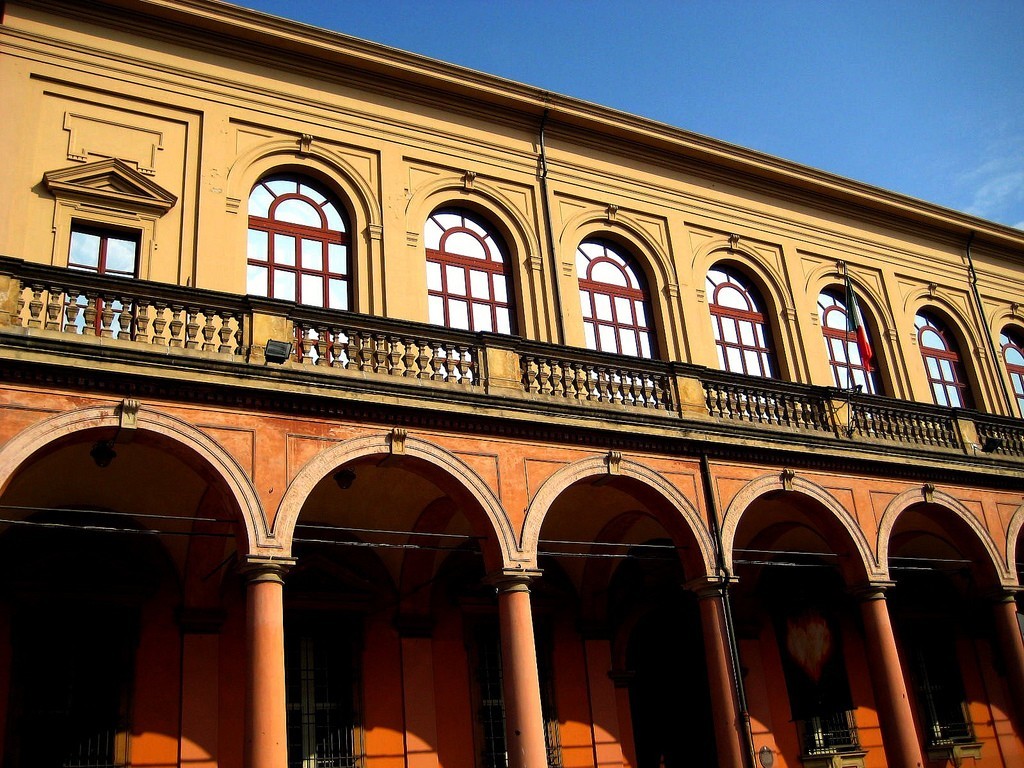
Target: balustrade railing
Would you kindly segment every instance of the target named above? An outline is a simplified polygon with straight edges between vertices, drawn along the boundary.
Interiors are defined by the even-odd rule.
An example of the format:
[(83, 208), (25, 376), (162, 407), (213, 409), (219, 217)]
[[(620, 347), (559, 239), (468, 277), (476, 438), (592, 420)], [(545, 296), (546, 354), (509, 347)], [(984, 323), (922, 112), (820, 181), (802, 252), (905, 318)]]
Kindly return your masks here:
[(482, 394), (517, 394), (535, 401), (651, 414), (679, 419), (701, 418), (770, 430), (833, 435), (836, 440), (872, 441), (1008, 459), (1024, 459), (1024, 421), (979, 413), (714, 371), (698, 366), (610, 355), (494, 334), (476, 334), (424, 324), (307, 307), (282, 302), (138, 280), (110, 277), (0, 257), (0, 323), (51, 337), (109, 340), (161, 351), (186, 350), (263, 363), (263, 357), (252, 356), (255, 327), (292, 329), (294, 346), (291, 369), (432, 383)]
[(523, 388), (527, 393), (562, 400), (668, 411), (673, 408), (671, 380), (666, 366), (630, 358), (617, 357), (610, 359), (605, 356), (586, 353), (574, 355), (567, 350), (559, 349), (556, 354), (551, 350), (526, 351), (520, 354), (520, 365)]
[(423, 380), (442, 381), (469, 386), (480, 384), (479, 346), (474, 339), (454, 340), (441, 329), (430, 335), (408, 329), (383, 330), (386, 321), (365, 319), (339, 323), (297, 318), (295, 323), (296, 335), (295, 360), (304, 365)]
[(851, 411), (849, 435), (915, 445), (951, 448), (963, 448), (952, 410), (868, 396), (855, 396), (850, 399)]
[(818, 391), (805, 387), (796, 387), (772, 380), (752, 377), (725, 377), (719, 374), (710, 374), (702, 379), (708, 415), (716, 419), (745, 422), (768, 426), (785, 427), (805, 431), (834, 432), (828, 400)]

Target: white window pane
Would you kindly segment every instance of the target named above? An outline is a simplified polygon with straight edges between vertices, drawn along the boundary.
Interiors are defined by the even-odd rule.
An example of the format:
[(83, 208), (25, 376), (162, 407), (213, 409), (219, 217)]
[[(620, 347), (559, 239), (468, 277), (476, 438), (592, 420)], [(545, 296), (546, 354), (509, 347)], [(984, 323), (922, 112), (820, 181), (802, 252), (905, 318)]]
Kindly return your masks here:
[(275, 220), (321, 229), (323, 225), (319, 210), (306, 201), (299, 199), (288, 199), (281, 203), (275, 210)]
[(744, 350), (744, 360), (747, 373), (753, 375), (764, 375), (758, 353), (752, 350)]
[(486, 237), (486, 230), (477, 222), (470, 218), (462, 218), (462, 226), (478, 234), (482, 237)]
[(327, 200), (319, 191), (308, 185), (300, 183), (298, 189), (299, 193), (309, 198), (318, 204), (322, 204)]
[(442, 291), (441, 265), (436, 262), (428, 261), (426, 265), (427, 269), (427, 286), (429, 290), (436, 291)]
[(726, 285), (719, 290), (717, 296), (717, 304), (721, 306), (741, 310), (748, 311), (750, 308), (744, 293), (734, 286), (730, 285)]
[(588, 349), (596, 350), (597, 347), (593, 323), (585, 321), (584, 326), (585, 344)]
[(619, 323), (626, 324), (633, 324), (633, 320), (631, 310), (631, 300), (621, 297), (615, 297), (614, 301), (616, 317)]
[(328, 271), (337, 274), (348, 274), (347, 259), (347, 247), (340, 244), (332, 243), (328, 245)]
[(296, 193), (298, 190), (298, 185), (295, 181), (287, 179), (279, 179), (265, 182), (265, 185), (270, 188), (273, 193), (278, 196), (290, 193)]
[(944, 406), (948, 406), (949, 403), (946, 397), (946, 393), (945, 388), (936, 382), (933, 386), (933, 396), (937, 405)]
[(612, 321), (611, 302), (610, 297), (606, 294), (600, 293), (593, 294), (597, 319), (601, 320)]
[(483, 260), (487, 258), (487, 254), (482, 243), (474, 236), (466, 232), (454, 232), (449, 235), (445, 241), (444, 250), (450, 253)]
[(268, 233), (264, 231), (249, 229), (247, 250), (248, 258), (254, 260), (266, 261), (268, 257)]
[(759, 344), (761, 346), (767, 348), (768, 344), (767, 337), (764, 324), (757, 323), (755, 327)]
[(323, 243), (315, 240), (304, 239), (301, 241), (302, 255), (302, 265), (303, 269), (323, 271)]
[(942, 337), (930, 329), (929, 329), (922, 332), (920, 337), (922, 346), (929, 348), (944, 350), (946, 347)]
[(247, 285), (246, 292), (251, 295), (267, 297), (268, 293), (268, 269), (265, 267), (249, 265), (247, 269)]
[(739, 341), (737, 332), (736, 323), (732, 318), (722, 318), (721, 326), (724, 339), (727, 343), (735, 344)]
[(856, 343), (849, 343), (847, 346), (847, 351), (848, 359), (851, 364), (858, 365), (862, 365), (860, 350)]
[(252, 190), (248, 204), (248, 215), (255, 216), (266, 218), (268, 216), (269, 208), (274, 198), (263, 185), (259, 185)]
[(491, 311), (490, 306), (485, 304), (473, 303), (472, 307), (473, 315), (473, 330), (478, 331), (489, 331), (493, 330)]
[(424, 229), (424, 243), (426, 248), (437, 250), (439, 249), (440, 238), (444, 231), (432, 218), (427, 220)]
[(594, 265), (591, 272), (591, 279), (594, 281), (616, 286), (627, 287), (628, 283), (626, 277), (618, 266), (606, 261), (602, 261)]
[(599, 343), (599, 350), (607, 352), (617, 352), (615, 332), (613, 326), (604, 325), (598, 325)]
[(470, 294), (473, 298), (486, 299), (490, 299), (490, 282), (488, 274), (477, 270), (471, 270), (470, 275)]
[(719, 345), (716, 345), (717, 349), (719, 362), (719, 366), (721, 370), (729, 370), (727, 364), (725, 354), (725, 349)]
[(650, 359), (652, 356), (649, 334), (645, 332), (641, 332), (639, 335), (640, 345), (641, 357)]
[(934, 380), (941, 378), (937, 359), (933, 357), (927, 357), (925, 358), (930, 378)]
[(468, 306), (467, 302), (458, 300), (449, 300), (448, 304), (449, 320), (449, 327), (457, 329), (469, 329), (469, 325)]
[(302, 299), (302, 303), (311, 306), (323, 307), (324, 299), (324, 285), (322, 276), (303, 274), (301, 279)]
[(295, 248), (295, 239), (291, 236), (280, 234), (274, 234), (274, 259), (275, 263), (289, 266), (294, 266), (296, 257)]
[(950, 407), (958, 408), (962, 408), (964, 405), (961, 398), (959, 389), (951, 386), (946, 388), (948, 402)]
[(71, 235), (71, 241), (69, 257), (69, 265), (79, 268), (98, 270), (101, 238), (96, 235), (73, 231)]
[(599, 243), (588, 241), (579, 244), (578, 251), (585, 259), (588, 262), (593, 259), (604, 255), (605, 251), (604, 247)]
[(428, 296), (428, 314), (429, 322), (436, 325), (444, 325), (444, 308), (443, 299), (439, 296)]
[(635, 322), (641, 326), (646, 326), (647, 322), (645, 310), (643, 302), (639, 300), (634, 301)]
[(107, 241), (106, 262), (106, 270), (110, 272), (134, 274), (136, 262), (136, 243), (131, 240), (109, 237)]
[(941, 376), (944, 381), (951, 382), (955, 380), (955, 378), (951, 363), (947, 360), (941, 360), (940, 363)]
[(465, 270), (461, 267), (446, 264), (445, 269), (447, 284), (447, 293), (462, 296), (466, 296)]
[(732, 372), (741, 373), (743, 372), (742, 358), (741, 357), (740, 350), (734, 347), (730, 347), (726, 349), (726, 354), (727, 362), (726, 369)]
[(347, 281), (336, 279), (330, 279), (328, 284), (329, 294), (328, 298), (329, 302), (329, 307), (335, 309), (348, 310), (348, 290)]
[(321, 208), (326, 217), (328, 229), (342, 232), (346, 231), (345, 224), (336, 207), (332, 204), (328, 203)]
[(756, 346), (752, 324), (748, 322), (740, 322), (739, 325), (740, 337), (742, 344), (752, 347)]
[(582, 314), (584, 318), (591, 318), (592, 314), (590, 298), (590, 292), (585, 290), (580, 290), (580, 299)]
[(494, 300), (498, 302), (504, 303), (508, 302), (506, 279), (504, 275), (497, 274), (493, 276), (493, 288)]
[(295, 301), (296, 295), (296, 288), (295, 273), (280, 270), (276, 270), (273, 277), (274, 285), (274, 297), (280, 299), (291, 301)]
[(511, 333), (510, 315), (508, 309), (504, 307), (497, 307), (495, 312), (497, 319), (497, 326), (495, 330), (500, 333), (508, 334)]
[(635, 332), (631, 329), (619, 328), (619, 337), (621, 353), (626, 355), (637, 356), (638, 352), (637, 340)]

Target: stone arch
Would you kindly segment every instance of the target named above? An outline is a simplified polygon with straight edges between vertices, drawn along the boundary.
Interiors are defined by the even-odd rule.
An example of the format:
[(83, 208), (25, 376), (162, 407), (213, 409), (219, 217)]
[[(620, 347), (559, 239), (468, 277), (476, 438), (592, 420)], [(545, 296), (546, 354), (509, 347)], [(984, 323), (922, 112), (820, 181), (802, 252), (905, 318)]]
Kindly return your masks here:
[[(545, 518), (552, 505), (565, 490), (580, 481), (589, 478), (610, 476), (608, 460), (605, 456), (596, 456), (574, 462), (555, 472), (538, 489), (528, 507), (523, 526), (521, 549), (524, 559), (536, 568), (540, 532)], [(654, 470), (638, 462), (624, 458), (618, 464), (617, 475), (637, 481), (666, 501), (674, 511), (678, 512), (682, 522), (689, 530), (699, 549), (699, 558), (704, 568), (703, 576), (712, 576), (715, 572), (714, 545), (703, 519), (694, 505), (674, 486), (663, 476)]]
[(521, 266), (532, 266), (532, 262), (539, 258), (540, 247), (536, 232), (525, 217), (525, 212), (518, 210), (514, 202), (498, 188), (480, 179), (474, 179), (471, 186), (461, 177), (447, 176), (417, 189), (406, 207), (406, 219), (410, 234), (415, 234), (417, 238), (422, 238), (424, 222), (437, 209), (446, 207), (463, 208), (482, 214), (493, 224), (497, 226)]
[(285, 552), (291, 553), (294, 530), (304, 503), (318, 483), (341, 466), (363, 457), (398, 455), (420, 461), (439, 470), (455, 481), (478, 504), (495, 536), (502, 567), (522, 569), (526, 567), (525, 559), (516, 546), (516, 538), (509, 519), (495, 494), (475, 471), (453, 454), (443, 448), (423, 439), (409, 436), (404, 439), (401, 451), (391, 451), (395, 444), (390, 433), (345, 440), (310, 459), (293, 478), (282, 497), (275, 520), (273, 534)]
[[(1001, 585), (1012, 586), (1016, 580), (988, 531), (963, 503), (951, 495), (938, 489), (927, 489), (908, 489), (892, 499), (886, 508), (879, 523), (877, 543), (878, 562), (884, 579), (889, 580), (888, 552), (891, 535), (899, 516), (909, 508), (924, 503), (929, 503), (943, 508), (950, 512), (969, 527), (989, 557), (991, 566)], [(1019, 510), (1015, 517), (1021, 515)]]
[(787, 281), (766, 263), (763, 257), (750, 248), (744, 246), (742, 241), (733, 241), (723, 236), (711, 240), (704, 244), (695, 254), (692, 262), (695, 281), (699, 289), (703, 291), (704, 277), (709, 269), (715, 265), (722, 263), (738, 268), (740, 272), (750, 278), (761, 293), (763, 298), (778, 315), (794, 309), (791, 294), (787, 286)]
[(382, 216), (378, 199), (369, 183), (352, 164), (343, 157), (315, 143), (303, 152), (297, 140), (281, 139), (260, 144), (235, 159), (227, 175), (227, 197), (229, 210), (244, 205), (254, 184), (266, 175), (279, 169), (307, 173), (311, 171), (340, 191), (353, 216), (353, 227), (356, 232), (362, 232), (368, 227), (382, 225)]
[(1011, 575), (1016, 578), (1019, 586), (1024, 586), (1024, 584), (1020, 584), (1020, 578), (1016, 572), (1017, 545), (1024, 529), (1024, 504), (1012, 516), (1008, 526), (1007, 533), (1006, 563)]
[[(572, 249), (573, 254), (580, 243), (588, 239), (606, 239), (626, 245), (632, 255), (642, 258), (641, 267), (647, 267), (644, 274), (655, 279), (649, 280), (652, 292), (664, 297), (666, 291), (677, 287), (678, 281), (668, 249), (648, 234), (638, 219), (627, 212), (617, 211), (612, 218), (607, 210), (594, 207), (567, 219), (557, 237), (563, 252)], [(566, 255), (571, 261), (571, 255)]]
[(822, 486), (800, 477), (785, 478), (783, 473), (763, 476), (751, 481), (740, 490), (732, 500), (724, 513), (721, 532), (724, 562), (731, 573), (734, 569), (733, 554), (736, 534), (743, 515), (757, 499), (770, 492), (785, 491), (797, 494), (813, 500), (832, 513), (835, 520), (846, 532), (860, 558), (856, 572), (867, 581), (885, 577), (872, 552), (870, 543), (856, 520), (843, 505)]
[[(268, 530), (260, 501), (251, 481), (234, 458), (209, 436), (178, 418), (150, 409), (143, 405), (136, 414), (136, 430), (153, 434), (185, 448), (210, 469), (223, 484), (227, 496), (237, 506), (237, 513), (245, 526), (247, 554), (280, 554)], [(110, 404), (84, 408), (54, 415), (22, 431), (0, 448), (0, 494), (4, 491), (17, 471), (35, 454), (72, 435), (119, 428), (121, 421), (121, 405)]]
[[(887, 308), (887, 304), (877, 292), (874, 285), (851, 277), (859, 304), (866, 307), (869, 320), (874, 320), (875, 327), (882, 338), (886, 337), (892, 328), (896, 326), (895, 318)], [(811, 271), (805, 283), (809, 300), (816, 301), (822, 290), (831, 287), (843, 287), (844, 278), (833, 265), (823, 265)]]

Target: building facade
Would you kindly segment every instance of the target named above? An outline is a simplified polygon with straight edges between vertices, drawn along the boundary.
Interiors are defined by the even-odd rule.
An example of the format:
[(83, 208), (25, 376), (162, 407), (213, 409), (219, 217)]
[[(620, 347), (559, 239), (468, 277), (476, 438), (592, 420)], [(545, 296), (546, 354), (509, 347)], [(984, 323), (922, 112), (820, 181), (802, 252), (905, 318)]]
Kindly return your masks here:
[(19, 0), (2, 3), (0, 77), (10, 113), (0, 126), (8, 158), (0, 186), (0, 747), (8, 768), (171, 766), (246, 768), (918, 767), (1024, 765), (1024, 646), (1019, 593), (1024, 562), (1024, 232), (570, 98), (211, 0)]

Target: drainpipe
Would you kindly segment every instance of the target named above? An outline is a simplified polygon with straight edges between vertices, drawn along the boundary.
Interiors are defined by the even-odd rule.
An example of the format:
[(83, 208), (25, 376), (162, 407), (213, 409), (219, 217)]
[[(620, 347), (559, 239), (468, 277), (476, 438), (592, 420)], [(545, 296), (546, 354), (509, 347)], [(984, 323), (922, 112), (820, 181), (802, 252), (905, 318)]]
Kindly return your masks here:
[(973, 230), (969, 233), (966, 245), (966, 254), (968, 265), (968, 274), (973, 296), (979, 316), (979, 320), (984, 337), (987, 341), (989, 350), (992, 357), (995, 374), (1008, 409), (1007, 414), (1012, 416), (1016, 413), (1013, 401), (1007, 389), (1005, 381), (1000, 368), (1000, 357), (994, 343), (991, 330), (987, 325), (983, 305), (977, 285), (978, 280), (972, 256), (971, 247), (975, 234)]
[(709, 461), (706, 453), (702, 452), (700, 456), (701, 462), (702, 487), (714, 539), (716, 554), (716, 568), (719, 576), (723, 578), (722, 595), (730, 663), (732, 670), (740, 719), (742, 723), (747, 747), (746, 754), (748, 767), (755, 767), (754, 747), (744, 681), (743, 680), (729, 591), (731, 575), (725, 563), (724, 551), (719, 521), (719, 516), (716, 499), (712, 485)]
[(557, 343), (565, 345), (563, 322), (562, 303), (560, 284), (560, 273), (552, 227), (548, 193), (547, 177), (548, 171), (545, 140), (545, 130), (549, 112), (549, 108), (545, 107), (539, 129), (539, 144), (540, 152), (539, 159), (540, 179), (542, 198), (542, 207), (547, 244), (552, 258), (554, 289), (554, 298), (556, 314), (555, 325), (557, 336)]

